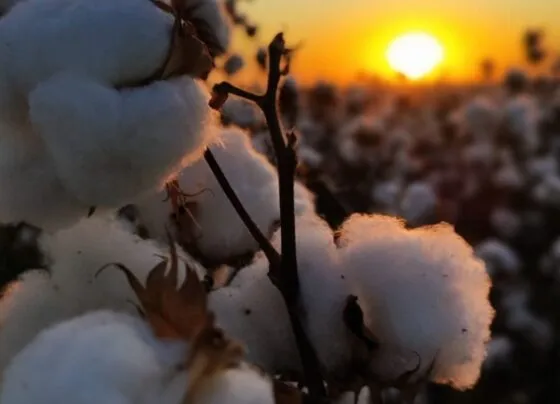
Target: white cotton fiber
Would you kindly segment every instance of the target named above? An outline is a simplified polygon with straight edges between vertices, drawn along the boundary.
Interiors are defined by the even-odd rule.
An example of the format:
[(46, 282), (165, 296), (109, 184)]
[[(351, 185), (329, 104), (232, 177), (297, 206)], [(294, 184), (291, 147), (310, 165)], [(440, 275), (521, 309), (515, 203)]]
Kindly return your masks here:
[(196, 404), (276, 404), (272, 382), (254, 370), (242, 367), (227, 370), (218, 377), (211, 379), (202, 392), (199, 400), (196, 400)]
[(108, 311), (101, 311), (85, 315), (57, 325), (42, 332), (20, 353), (13, 360), (3, 374), (0, 401), (5, 404), (52, 404), (66, 402), (74, 404), (88, 404), (97, 403), (126, 404), (147, 403), (178, 404), (182, 396), (175, 396), (173, 400), (155, 400), (175, 378), (182, 376), (185, 393), (188, 377), (177, 368), (186, 359), (186, 345), (178, 342), (165, 342), (157, 339), (144, 321), (139, 318)]
[(89, 207), (80, 202), (64, 189), (50, 160), (47, 155), (43, 145), (31, 131), (23, 133), (9, 126), (0, 124), (0, 189), (4, 190), (0, 194), (0, 222), (4, 223), (26, 221), (44, 229), (49, 230), (69, 225), (87, 215)]
[[(54, 326), (40, 333), (21, 353), (17, 355), (4, 373), (0, 399), (4, 404), (52, 404), (66, 402), (77, 404), (109, 403), (114, 404), (178, 404), (183, 402), (189, 380), (189, 371), (182, 368), (187, 358), (188, 346), (185, 342), (157, 339), (146, 323), (138, 317), (109, 311), (99, 311), (82, 316)], [(272, 382), (244, 363), (237, 367), (220, 372), (197, 385), (197, 394), (191, 404), (221, 404), (225, 402), (236, 404), (274, 404)]]
[[(192, 213), (195, 220), (192, 231), (198, 248), (206, 257), (219, 260), (257, 250), (258, 246), (223, 191), (206, 162), (202, 160), (183, 170), (178, 178), (182, 191), (188, 194), (198, 194), (188, 199), (196, 204)], [(214, 145), (210, 148), (233, 189), (256, 224), (266, 236), (270, 236), (273, 224), (279, 219), (278, 179), (275, 169), (263, 156), (255, 151), (246, 133), (238, 129), (225, 129), (219, 136), (221, 144)], [(137, 203), (142, 220), (152, 235), (160, 237), (171, 212), (169, 202), (163, 203), (164, 194), (151, 196)], [(296, 196), (297, 209), (303, 212), (309, 208), (311, 196), (301, 187)]]
[(494, 209), (491, 215), (491, 222), (494, 229), (495, 229), (499, 236), (505, 239), (511, 239), (517, 236), (521, 229), (522, 224), (520, 216), (512, 210), (506, 207), (498, 207)]
[(425, 181), (417, 181), (407, 186), (402, 194), (400, 202), (400, 215), (406, 220), (408, 224), (415, 227), (426, 224), (430, 224), (436, 217), (438, 205), (438, 197), (432, 185)]
[(540, 112), (537, 106), (536, 100), (529, 96), (525, 95), (519, 95), (508, 100), (503, 109), (503, 113), (504, 123), (506, 127), (514, 137), (512, 141), (521, 142), (524, 151), (529, 152), (534, 152), (538, 147), (540, 141), (538, 135), (538, 126), (540, 119)]
[(251, 271), (251, 282), (242, 282), (237, 286), (230, 286), (219, 289), (209, 295), (210, 308), (216, 315), (218, 325), (224, 329), (228, 335), (238, 340), (246, 347), (248, 360), (273, 374), (283, 371), (292, 371), (299, 370), (299, 360), (291, 326), (282, 297), (267, 275), (268, 266), (264, 258), (256, 265), (243, 269), (241, 273), (247, 270)]
[(506, 336), (498, 336), (492, 338), (488, 345), (487, 356), (483, 364), (484, 369), (491, 370), (497, 368), (505, 368), (511, 366), (513, 352), (515, 347), (511, 339)]
[[(323, 220), (313, 215), (305, 215), (297, 218), (297, 252), (301, 302), (301, 320), (325, 370), (330, 375), (336, 374), (340, 375), (349, 370), (353, 340), (343, 323), (343, 312), (347, 297), (352, 294), (347, 283), (345, 276), (339, 266), (333, 232)], [(225, 330), (247, 344), (249, 351), (249, 358), (270, 372), (299, 369), (298, 358), (291, 357), (289, 352), (295, 348), (291, 334), (291, 328), (281, 296), (268, 279), (268, 263), (263, 255), (258, 255), (253, 264), (241, 270), (230, 286), (213, 292), (211, 296), (212, 307)], [(279, 250), (281, 233), (279, 230), (273, 237), (273, 245)], [(243, 316), (243, 309), (249, 309)]]
[[(201, 157), (202, 151), (212, 139), (211, 114), (208, 106), (209, 94), (202, 84), (187, 76), (166, 81), (146, 81), (162, 66), (168, 51), (173, 18), (148, 0), (25, 0), (0, 19), (0, 103), (0, 154), (17, 156), (2, 162), (1, 185), (5, 196), (0, 199), (0, 220), (4, 222), (24, 220), (49, 230), (64, 228), (86, 214), (91, 207), (117, 209), (146, 193), (160, 190), (165, 182), (184, 166)], [(204, 20), (222, 19), (217, 4), (210, 2), (199, 9)]]
[(475, 246), (475, 254), (485, 262), (487, 271), (492, 277), (504, 274), (511, 276), (519, 274), (522, 264), (520, 258), (514, 250), (506, 244), (496, 239), (488, 239)]
[[(0, 35), (2, 46), (0, 52), (4, 75), (15, 95), (25, 96), (41, 82), (63, 71), (71, 72), (94, 78), (108, 85), (118, 85), (147, 78), (159, 68), (165, 59), (169, 43), (169, 35), (173, 22), (172, 16), (160, 10), (151, 1), (137, 0), (99, 0), (94, 2), (87, 0), (25, 0), (0, 20)], [(2, 99), (11, 94), (2, 94)]]
[(382, 343), (417, 353), (421, 359), (421, 370), (426, 370), (435, 359), (435, 364), (432, 381), (450, 384), (459, 389), (469, 388), (477, 381), (485, 352), (485, 345), (489, 338), (489, 328), (494, 312), (488, 300), (490, 282), (483, 263), (474, 257), (472, 249), (449, 226), (444, 224), (407, 231), (397, 219), (380, 216), (363, 216), (355, 215), (344, 224), (341, 231), (341, 264), (356, 291), (365, 314), (366, 323)]
[[(23, 275), (22, 279), (9, 287), (0, 305), (0, 369), (4, 368), (11, 357), (18, 352), (41, 330), (53, 324), (88, 312), (102, 309), (135, 312), (135, 308), (130, 302), (137, 301), (124, 275), (114, 268), (108, 268), (97, 277), (95, 275), (100, 268), (110, 263), (119, 262), (130, 268), (143, 283), (152, 268), (162, 260), (157, 256), (166, 255), (166, 250), (160, 248), (151, 242), (143, 240), (125, 230), (118, 222), (106, 219), (92, 218), (83, 220), (74, 226), (53, 235), (46, 235), (41, 241), (41, 247), (51, 261), (50, 275), (38, 272), (30, 272)], [(196, 264), (190, 259), (191, 265)]]
[(464, 107), (462, 119), (462, 130), (467, 133), (471, 134), (474, 138), (482, 140), (488, 140), (488, 138), (494, 136), (494, 133), (498, 126), (500, 118), (500, 112), (494, 103), (490, 99), (480, 96), (473, 99)]
[(189, 78), (158, 82), (142, 88), (119, 91), (82, 76), (63, 74), (54, 77), (37, 88), (30, 96), (30, 112), (33, 125), (44, 141), (64, 186), (74, 195), (89, 206), (100, 205), (123, 206), (146, 191), (161, 189), (166, 181), (185, 164), (200, 158), (208, 140), (209, 131), (204, 129), (208, 118), (207, 96), (201, 85)]
[[(332, 231), (326, 222), (313, 214), (297, 217), (296, 224), (297, 258), (301, 300), (303, 310), (302, 319), (308, 335), (318, 353), (319, 358), (325, 369), (332, 373), (341, 372), (348, 368), (350, 360), (352, 340), (350, 335), (343, 322), (343, 313), (348, 296), (352, 295), (351, 286), (340, 263)], [(281, 249), (281, 232), (277, 231), (273, 239), (273, 243), (277, 249)]]

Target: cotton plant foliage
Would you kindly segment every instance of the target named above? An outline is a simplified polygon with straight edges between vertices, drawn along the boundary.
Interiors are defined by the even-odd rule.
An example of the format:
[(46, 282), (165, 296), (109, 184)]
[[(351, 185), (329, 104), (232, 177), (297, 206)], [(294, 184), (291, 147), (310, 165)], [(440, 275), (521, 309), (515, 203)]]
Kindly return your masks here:
[[(174, 18), (148, 0), (25, 0), (12, 7), (0, 20), (0, 58), (3, 68), (0, 74), (0, 125), (3, 134), (0, 142), (3, 158), (0, 164), (0, 185), (4, 191), (0, 201), (0, 221), (24, 220), (49, 230), (56, 230), (73, 223), (93, 206), (112, 209), (122, 206), (145, 194), (161, 189), (166, 181), (183, 167), (200, 158), (205, 147), (212, 139), (215, 131), (211, 129), (214, 118), (207, 106), (209, 95), (203, 84), (197, 79), (186, 74), (169, 77), (164, 81), (149, 80), (165, 63), (169, 49)], [(229, 29), (216, 2), (200, 2), (197, 18), (205, 21), (216, 34), (218, 44), (227, 46)]]

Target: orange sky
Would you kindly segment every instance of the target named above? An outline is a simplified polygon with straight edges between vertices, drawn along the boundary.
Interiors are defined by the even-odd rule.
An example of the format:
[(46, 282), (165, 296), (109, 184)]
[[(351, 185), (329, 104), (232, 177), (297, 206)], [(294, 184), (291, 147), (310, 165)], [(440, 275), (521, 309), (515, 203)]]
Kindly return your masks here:
[[(352, 80), (360, 70), (376, 73), (386, 78), (394, 77), (385, 58), (386, 48), (390, 41), (400, 34), (410, 31), (422, 31), (432, 34), (440, 40), (445, 50), (445, 59), (438, 72), (434, 72), (433, 77), (443, 72), (450, 80), (463, 81), (478, 77), (480, 60), (487, 56), (492, 56), (500, 69), (509, 65), (524, 63), (520, 37), (527, 26), (536, 26), (546, 30), (546, 45), (549, 50), (560, 55), (560, 0), (473, 0), (457, 2), (452, 0), (401, 0), (397, 1), (365, 0), (255, 0), (242, 5), (242, 9), (262, 27), (261, 38), (265, 43), (279, 30), (286, 31), (287, 39), (295, 42), (303, 40), (305, 45), (294, 66), (294, 72), (301, 81), (310, 82), (322, 78), (345, 82)], [(237, 34), (233, 49), (244, 53), (256, 46)]]

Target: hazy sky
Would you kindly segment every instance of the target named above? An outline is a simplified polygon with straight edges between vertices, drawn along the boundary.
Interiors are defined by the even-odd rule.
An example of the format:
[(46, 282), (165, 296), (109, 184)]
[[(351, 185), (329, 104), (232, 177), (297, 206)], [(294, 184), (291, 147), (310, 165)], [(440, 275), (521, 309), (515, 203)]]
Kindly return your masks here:
[[(261, 39), (266, 42), (277, 30), (284, 30), (289, 40), (304, 41), (305, 47), (298, 57), (295, 68), (298, 76), (305, 80), (313, 80), (319, 77), (348, 81), (360, 70), (374, 71), (387, 77), (392, 75), (384, 57), (387, 45), (400, 34), (409, 31), (423, 31), (432, 34), (440, 40), (445, 50), (445, 61), (441, 68), (445, 75), (453, 79), (468, 79), (478, 74), (479, 61), (486, 56), (494, 57), (499, 68), (524, 62), (521, 44), (522, 33), (526, 27), (542, 27), (546, 32), (546, 44), (548, 49), (560, 55), (560, 0), (328, 0), (255, 0), (242, 6), (248, 15), (262, 26)], [(250, 45), (242, 39), (234, 43), (238, 50), (247, 49)]]

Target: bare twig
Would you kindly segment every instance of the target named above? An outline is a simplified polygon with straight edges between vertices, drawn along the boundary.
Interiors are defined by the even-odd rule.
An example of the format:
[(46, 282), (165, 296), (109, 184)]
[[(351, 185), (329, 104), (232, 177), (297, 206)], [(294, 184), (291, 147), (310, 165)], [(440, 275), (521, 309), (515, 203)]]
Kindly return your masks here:
[(266, 237), (262, 233), (249, 214), (246, 210), (228, 181), (225, 175), (221, 169), (210, 149), (206, 149), (205, 156), (206, 161), (224, 192), (232, 204), (237, 213), (240, 217), (253, 237), (255, 239), (266, 256), (271, 266), (280, 267), (281, 263), (281, 258), (279, 253), (274, 248)]
[[(297, 161), (295, 150), (296, 140), (296, 135), (292, 132), (284, 136), (279, 117), (277, 101), (280, 81), (287, 69), (282, 67), (283, 58), (292, 51), (286, 47), (283, 34), (279, 33), (273, 40), (268, 47), (269, 61), (269, 67), (267, 89), (264, 95), (260, 95), (248, 92), (226, 82), (215, 85), (213, 91), (214, 95), (211, 105), (218, 108), (230, 93), (253, 102), (259, 106), (265, 115), (276, 157), (279, 180), (281, 230), (281, 245), (280, 266), (270, 261), (269, 278), (280, 291), (286, 304), (300, 356), (306, 384), (312, 396), (317, 397), (325, 397), (326, 393), (321, 374), (320, 366), (316, 353), (305, 332), (299, 316), (299, 285), (297, 261), (294, 197), (294, 186)], [(232, 192), (226, 192), (234, 206), (241, 205)], [(252, 224), (245, 212), (241, 217), (250, 230)], [(236, 206), (238, 212), (244, 211), (241, 206)], [(259, 240), (262, 234), (256, 236)]]

